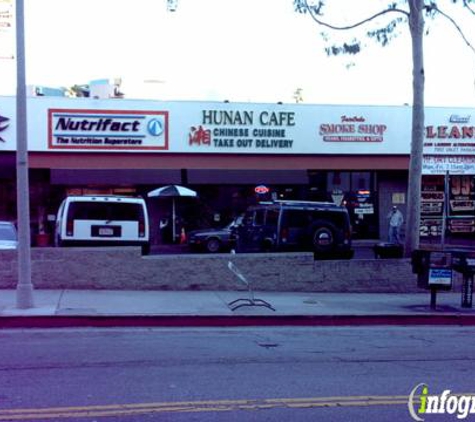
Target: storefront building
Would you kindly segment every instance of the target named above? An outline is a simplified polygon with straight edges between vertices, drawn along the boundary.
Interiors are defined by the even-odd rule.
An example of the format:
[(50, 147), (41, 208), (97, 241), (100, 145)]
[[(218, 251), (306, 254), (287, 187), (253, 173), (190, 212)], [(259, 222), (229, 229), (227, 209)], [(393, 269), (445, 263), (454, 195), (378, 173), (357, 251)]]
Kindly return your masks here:
[[(387, 213), (392, 205), (398, 205), (405, 215), (411, 132), (411, 107), (375, 106), (137, 101), (113, 99), (101, 100), (86, 98), (34, 97), (28, 99), (28, 137), (32, 230), (43, 219), (52, 231), (53, 217), (61, 200), (68, 194), (132, 194), (147, 197), (147, 192), (166, 184), (181, 184), (196, 190), (200, 198), (179, 200), (177, 204), (182, 226), (188, 230), (200, 227), (225, 225), (249, 205), (259, 200), (284, 199), (324, 200), (343, 204), (349, 208), (356, 237), (387, 239)], [(449, 170), (455, 190), (460, 176), (460, 194), (453, 193), (453, 213), (464, 211), (462, 223), (448, 225), (450, 229), (463, 226), (466, 233), (474, 233), (474, 177), (475, 137), (470, 123), (471, 109), (429, 109), (425, 110), (427, 120), (423, 187), (424, 224), (421, 233), (438, 234), (432, 223), (443, 216), (435, 199), (440, 191), (439, 179)], [(14, 220), (16, 215), (15, 170), (16, 130), (14, 97), (0, 97), (0, 219)], [(158, 222), (171, 211), (167, 200), (147, 198), (152, 223), (153, 237), (158, 242)]]
[(440, 109), (434, 111), (426, 121), (426, 131), (425, 136), (421, 207), (421, 237), (430, 242), (441, 238), (443, 232), (449, 234), (455, 239), (474, 241), (475, 226), (475, 127), (473, 123), (472, 109), (450, 112)]

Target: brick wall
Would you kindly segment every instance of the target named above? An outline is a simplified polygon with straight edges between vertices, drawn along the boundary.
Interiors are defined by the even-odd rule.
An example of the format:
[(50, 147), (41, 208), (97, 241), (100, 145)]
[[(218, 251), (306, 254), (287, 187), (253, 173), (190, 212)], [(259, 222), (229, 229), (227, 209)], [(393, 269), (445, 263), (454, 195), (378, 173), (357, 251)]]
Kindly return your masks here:
[[(32, 281), (36, 289), (120, 289), (141, 290), (145, 289), (162, 290), (238, 290), (246, 288), (228, 268), (229, 258), (252, 283), (254, 290), (269, 291), (362, 292), (417, 292), (416, 277), (412, 272), (409, 260), (403, 259), (314, 261), (311, 253), (237, 254), (204, 255), (198, 254), (141, 256), (139, 248), (132, 247), (116, 248), (32, 248)], [(14, 288), (17, 283), (17, 270), (16, 253), (12, 251), (0, 251), (0, 288)]]

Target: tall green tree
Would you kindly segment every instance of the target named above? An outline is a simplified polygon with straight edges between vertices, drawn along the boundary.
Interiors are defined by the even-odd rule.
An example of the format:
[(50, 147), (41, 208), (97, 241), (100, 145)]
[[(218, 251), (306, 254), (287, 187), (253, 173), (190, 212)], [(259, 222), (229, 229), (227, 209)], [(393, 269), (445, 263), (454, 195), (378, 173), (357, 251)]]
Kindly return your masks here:
[[(443, 1), (431, 0), (407, 0), (389, 1), (378, 11), (357, 22), (341, 26), (325, 21), (324, 12), (328, 2), (330, 8), (334, 3), (322, 0), (294, 0), (296, 11), (310, 16), (316, 23), (325, 28), (335, 31), (350, 31), (356, 28), (371, 25), (371, 29), (366, 32), (366, 36), (374, 39), (385, 47), (397, 33), (396, 29), (401, 25), (407, 25), (410, 32), (412, 45), (413, 83), (411, 150), (409, 172), (408, 195), (404, 252), (406, 257), (410, 256), (413, 250), (419, 248), (420, 207), (424, 130), (424, 88), (425, 84), (424, 67), (423, 38), (425, 34), (425, 19), (434, 19), (440, 17), (448, 20), (459, 34), (467, 46), (475, 53), (474, 49), (456, 21), (439, 7), (439, 3), (443, 4)], [(361, 39), (354, 39), (339, 45), (330, 45), (325, 48), (328, 55), (349, 54), (358, 54), (361, 50)], [(454, 4), (464, 8), (475, 17), (475, 0), (450, 0)], [(328, 41), (327, 34), (322, 34), (324, 39)], [(358, 6), (364, 7), (359, 0)]]

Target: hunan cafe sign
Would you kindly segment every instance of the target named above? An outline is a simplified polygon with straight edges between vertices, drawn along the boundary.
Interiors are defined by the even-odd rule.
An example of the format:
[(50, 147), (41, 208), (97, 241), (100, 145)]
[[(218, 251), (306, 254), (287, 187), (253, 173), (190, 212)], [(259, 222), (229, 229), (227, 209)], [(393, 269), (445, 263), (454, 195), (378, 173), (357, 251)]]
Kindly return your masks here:
[(189, 146), (203, 147), (212, 147), (216, 149), (229, 150), (236, 149), (240, 151), (247, 150), (293, 150), (294, 138), (288, 133), (288, 129), (295, 126), (295, 112), (285, 111), (271, 111), (267, 110), (261, 111), (217, 110), (203, 110), (201, 114), (201, 120), (199, 124), (190, 128), (188, 139)]

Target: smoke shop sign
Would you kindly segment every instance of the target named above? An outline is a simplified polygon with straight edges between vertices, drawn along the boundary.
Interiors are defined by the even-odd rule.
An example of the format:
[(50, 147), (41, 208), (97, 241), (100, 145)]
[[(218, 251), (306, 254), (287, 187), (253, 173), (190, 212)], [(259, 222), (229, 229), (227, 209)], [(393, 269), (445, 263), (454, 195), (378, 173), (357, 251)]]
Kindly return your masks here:
[(286, 111), (275, 111), (265, 110), (261, 111), (239, 110), (216, 110), (210, 109), (201, 111), (201, 118), (198, 124), (190, 127), (188, 138), (188, 146), (202, 150), (207, 149), (220, 150), (224, 152), (258, 152), (263, 150), (268, 152), (277, 151), (292, 151), (294, 140), (291, 131), (296, 124), (294, 112)]
[(48, 148), (59, 150), (163, 150), (168, 149), (168, 112), (160, 111), (111, 110), (48, 109)]
[(365, 117), (361, 116), (348, 116), (344, 115), (340, 117), (340, 121), (335, 123), (322, 123), (319, 129), (319, 133), (324, 142), (383, 142), (385, 133), (388, 127), (384, 124), (378, 123), (376, 124), (367, 122)]

